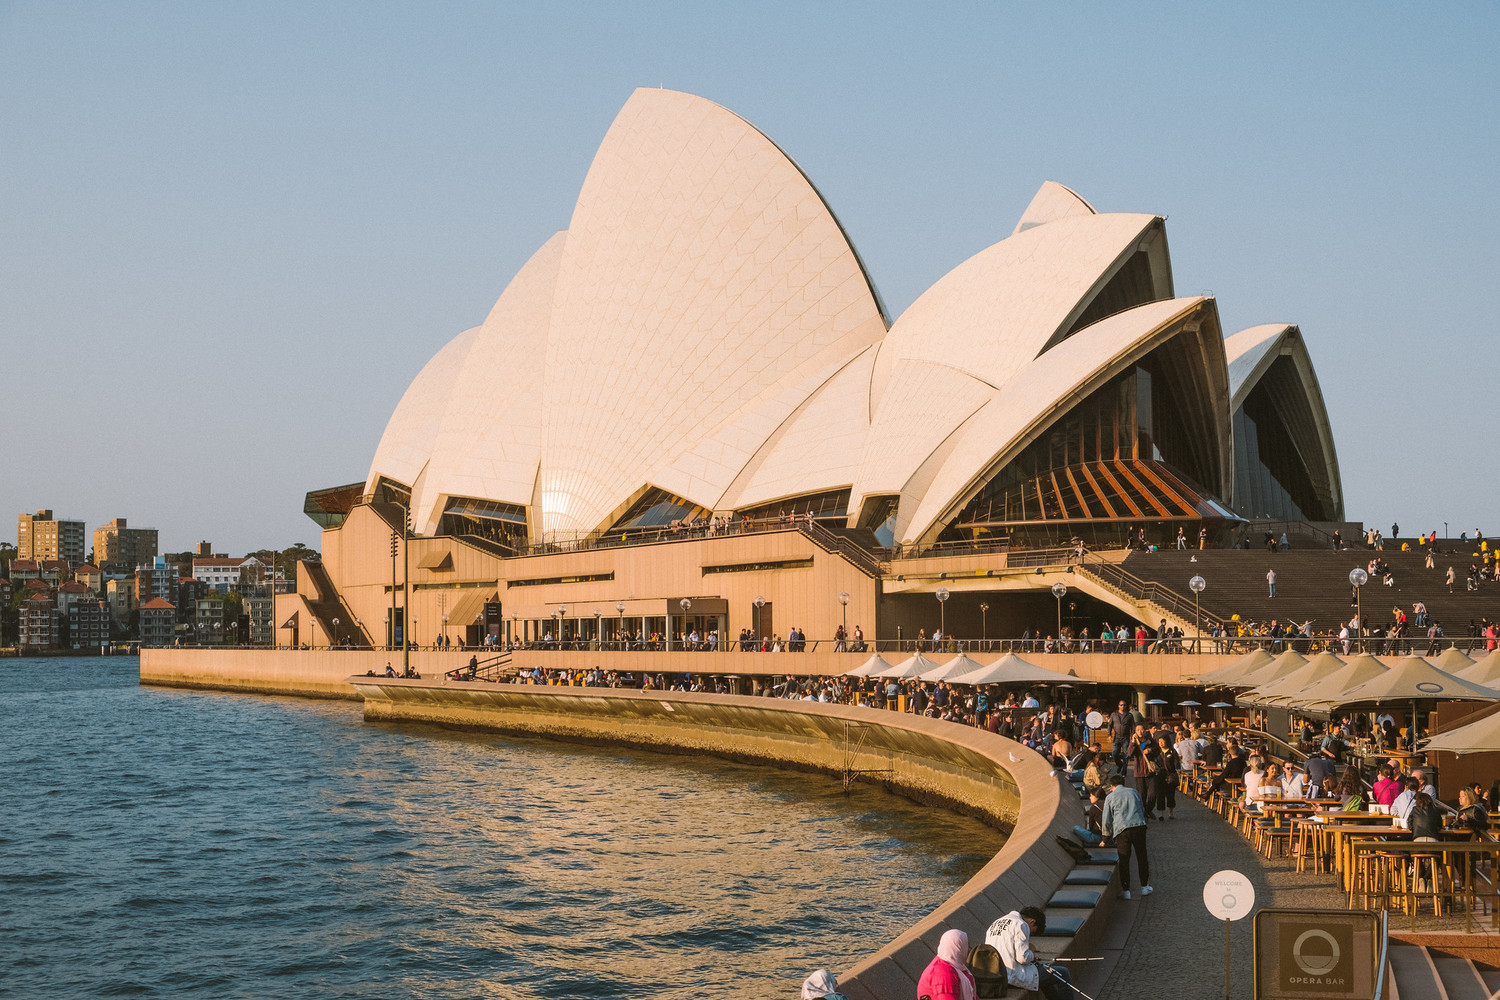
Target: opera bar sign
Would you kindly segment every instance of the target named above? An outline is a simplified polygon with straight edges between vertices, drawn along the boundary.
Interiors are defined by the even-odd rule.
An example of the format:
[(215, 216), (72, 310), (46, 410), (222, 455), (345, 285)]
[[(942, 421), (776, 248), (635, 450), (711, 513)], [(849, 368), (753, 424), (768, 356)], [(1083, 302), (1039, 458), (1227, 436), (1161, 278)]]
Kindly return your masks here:
[(1255, 984), (1254, 997), (1258, 1000), (1372, 1000), (1375, 994), (1378, 926), (1375, 913), (1331, 910), (1262, 909), (1254, 917)]

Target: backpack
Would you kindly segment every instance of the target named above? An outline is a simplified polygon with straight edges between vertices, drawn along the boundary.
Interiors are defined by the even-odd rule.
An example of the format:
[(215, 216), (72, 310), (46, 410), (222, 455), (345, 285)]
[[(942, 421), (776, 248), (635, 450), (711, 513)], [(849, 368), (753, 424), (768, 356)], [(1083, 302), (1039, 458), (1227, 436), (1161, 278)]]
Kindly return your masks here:
[(980, 944), (971, 948), (965, 961), (974, 978), (977, 998), (1003, 998), (1008, 994), (1008, 980), (1005, 967), (998, 952), (992, 945)]

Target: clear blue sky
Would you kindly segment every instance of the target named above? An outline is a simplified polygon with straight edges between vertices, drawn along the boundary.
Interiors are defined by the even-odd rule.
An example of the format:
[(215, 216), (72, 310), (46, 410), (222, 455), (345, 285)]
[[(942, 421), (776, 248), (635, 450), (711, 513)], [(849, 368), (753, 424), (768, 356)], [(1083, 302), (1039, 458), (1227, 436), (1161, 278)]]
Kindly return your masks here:
[(567, 218), (596, 146), (633, 87), (662, 85), (712, 98), (756, 124), (801, 163), (842, 220), (894, 316), (955, 264), (1006, 235), (1042, 180), (1066, 182), (1103, 210), (1166, 213), (1179, 294), (1215, 293), (1227, 330), (1283, 320), (1302, 325), (1330, 407), (1351, 517), (1409, 532), (1500, 528), (1496, 517), (1496, 294), (1500, 164), (1500, 4), (1066, 5), (730, 4), (44, 3), (0, 3), (0, 516), (46, 506), (94, 525), (116, 515), (159, 529), (169, 550), (210, 538), (222, 552), (319, 540), (300, 508), (305, 490), (362, 480), (385, 421), (410, 380), (440, 344), (481, 320), (519, 266)]

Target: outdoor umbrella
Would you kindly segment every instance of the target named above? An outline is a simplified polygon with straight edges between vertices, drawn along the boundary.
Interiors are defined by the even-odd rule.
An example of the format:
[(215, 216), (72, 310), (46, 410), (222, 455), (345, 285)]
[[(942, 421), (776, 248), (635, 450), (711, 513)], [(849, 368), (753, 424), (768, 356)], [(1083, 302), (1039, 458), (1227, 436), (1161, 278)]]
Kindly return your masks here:
[(1459, 727), (1434, 737), (1425, 744), (1424, 750), (1446, 750), (1459, 755), (1478, 752), (1500, 751), (1500, 713), (1492, 713), (1479, 720)]
[(1492, 687), (1500, 686), (1500, 650), (1484, 654), (1470, 666), (1455, 673), (1462, 679)]
[(1437, 700), (1441, 701), (1464, 700), (1493, 701), (1500, 700), (1500, 692), (1478, 684), (1458, 678), (1437, 668), (1422, 657), (1411, 655), (1403, 658), (1390, 669), (1359, 686), (1346, 691), (1339, 698), (1339, 705), (1414, 700)]
[(1455, 647), (1451, 646), (1431, 661), (1435, 666), (1447, 673), (1458, 675), (1472, 667), (1475, 661)]
[(1271, 662), (1275, 658), (1263, 648), (1259, 648), (1227, 666), (1219, 668), (1196, 678), (1200, 683), (1209, 687), (1227, 687), (1236, 685), (1240, 677)]
[(881, 671), (874, 672), (870, 676), (878, 677), (886, 679), (904, 679), (918, 677), (938, 665), (919, 652), (901, 663)]
[(1235, 687), (1254, 688), (1262, 686), (1287, 676), (1307, 664), (1307, 658), (1289, 649), (1274, 657), (1272, 661), (1245, 673)]
[(1298, 711), (1327, 714), (1337, 705), (1343, 692), (1359, 686), (1374, 678), (1387, 672), (1388, 668), (1371, 654), (1362, 653), (1349, 658), (1340, 669), (1300, 691), (1287, 701), (1287, 706)]
[(1311, 685), (1344, 667), (1344, 661), (1332, 653), (1324, 652), (1315, 656), (1297, 669), (1286, 675), (1243, 694), (1238, 698), (1240, 702), (1262, 707), (1278, 705), (1293, 699), (1295, 695)]
[(1373, 703), (1378, 704), (1399, 701), (1411, 701), (1412, 709), (1410, 732), (1413, 740), (1417, 729), (1417, 703), (1422, 700), (1435, 701), (1500, 701), (1499, 691), (1466, 681), (1440, 670), (1420, 656), (1406, 656), (1385, 673), (1343, 694), (1339, 704)]
[(882, 671), (891, 669), (892, 665), (877, 653), (863, 664), (846, 672), (846, 676), (861, 677), (867, 677), (877, 674)]
[(921, 679), (926, 682), (945, 681), (951, 682), (960, 675), (972, 672), (981, 668), (981, 664), (967, 656), (967, 653), (961, 653), (945, 664), (937, 665), (932, 669), (921, 674)]
[(1015, 685), (1045, 683), (1091, 683), (1070, 674), (1065, 674), (1034, 665), (1012, 653), (1006, 653), (991, 664), (952, 679), (951, 683), (979, 686), (989, 684)]

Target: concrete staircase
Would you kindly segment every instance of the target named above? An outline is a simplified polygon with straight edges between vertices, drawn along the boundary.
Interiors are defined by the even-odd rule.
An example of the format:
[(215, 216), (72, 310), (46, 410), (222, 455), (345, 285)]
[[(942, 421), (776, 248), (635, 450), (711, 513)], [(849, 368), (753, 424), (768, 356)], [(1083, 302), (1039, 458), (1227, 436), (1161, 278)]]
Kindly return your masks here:
[[(1386, 550), (1378, 553), (1361, 548), (1342, 551), (1295, 550), (1271, 553), (1263, 550), (1164, 551), (1155, 553), (1133, 553), (1124, 561), (1124, 569), (1140, 579), (1159, 582), (1181, 597), (1192, 597), (1186, 582), (1195, 574), (1203, 576), (1208, 584), (1200, 598), (1202, 610), (1226, 622), (1236, 613), (1244, 619), (1312, 620), (1315, 630), (1336, 630), (1355, 613), (1347, 574), (1356, 567), (1364, 568), (1372, 556), (1380, 556), (1392, 567), (1394, 582), (1390, 588), (1373, 579), (1364, 586), (1361, 599), (1367, 626), (1385, 626), (1392, 618), (1392, 607), (1399, 606), (1410, 615), (1413, 602), (1424, 602), (1434, 620), (1442, 624), (1447, 640), (1468, 638), (1471, 622), (1500, 620), (1500, 584), (1482, 584), (1477, 592), (1465, 592), (1463, 583), (1470, 563), (1481, 561), (1467, 552), (1439, 552), (1433, 570), (1425, 569), (1423, 553)], [(1272, 567), (1277, 572), (1277, 597), (1269, 598), (1265, 576)], [(1451, 595), (1443, 579), (1448, 566), (1453, 565), (1458, 578)], [(1425, 639), (1425, 629), (1412, 628), (1413, 635)]]
[(1393, 940), (1387, 952), (1391, 975), (1386, 996), (1392, 1000), (1493, 1000), (1500, 991), (1500, 969), (1427, 947), (1400, 943)]

